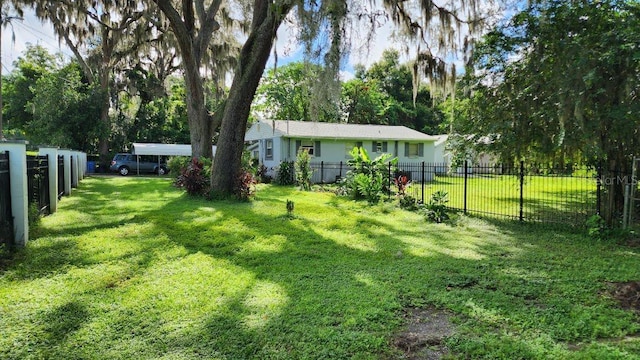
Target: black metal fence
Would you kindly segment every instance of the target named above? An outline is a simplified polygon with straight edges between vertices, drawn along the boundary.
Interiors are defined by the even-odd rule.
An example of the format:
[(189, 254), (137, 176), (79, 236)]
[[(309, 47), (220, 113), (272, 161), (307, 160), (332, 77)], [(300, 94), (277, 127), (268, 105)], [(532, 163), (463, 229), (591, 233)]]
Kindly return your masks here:
[[(421, 163), (399, 163), (396, 171), (389, 165), (391, 196), (395, 194), (392, 179), (398, 175), (405, 175), (411, 182), (405, 193), (423, 203), (428, 203), (433, 193), (440, 191), (448, 192), (448, 208), (468, 213), (528, 221), (560, 223), (574, 225), (583, 225), (588, 217), (598, 212), (601, 190), (598, 170), (586, 167), (569, 167), (557, 168), (520, 164), (491, 166), (465, 164), (457, 168), (444, 164), (419, 162)], [(350, 169), (346, 162), (334, 163), (312, 163), (313, 183), (331, 183), (346, 175)]]
[(75, 176), (76, 170), (74, 166), (73, 166), (75, 159), (74, 161), (74, 156), (71, 156), (70, 159), (71, 166), (70, 167), (70, 171), (71, 175), (70, 176), (71, 186), (75, 188), (76, 186), (77, 188), (77, 183), (74, 182), (74, 179), (77, 179), (76, 174)]
[(13, 217), (11, 207), (11, 197), (9, 152), (0, 152), (0, 244), (3, 243), (7, 244), (11, 242), (13, 238)]
[(64, 157), (65, 156), (59, 155), (57, 161), (58, 168), (57, 175), (58, 173), (57, 185), (57, 189), (58, 199), (60, 199), (64, 194), (65, 190), (64, 177), (65, 179)]
[(31, 156), (27, 155), (27, 164), (28, 202), (30, 207), (35, 204), (40, 214), (48, 213), (50, 208), (49, 186), (48, 165), (48, 156)]

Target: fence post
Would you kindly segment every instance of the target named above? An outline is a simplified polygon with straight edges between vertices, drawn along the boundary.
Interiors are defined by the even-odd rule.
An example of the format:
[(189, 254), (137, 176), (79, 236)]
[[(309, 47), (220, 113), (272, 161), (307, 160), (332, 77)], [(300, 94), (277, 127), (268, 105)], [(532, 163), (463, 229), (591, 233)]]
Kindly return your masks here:
[(344, 162), (340, 161), (339, 168), (339, 176), (341, 180), (342, 178), (342, 171), (343, 163)]
[(320, 183), (323, 184), (324, 184), (324, 161), (321, 161), (320, 168), (320, 178), (321, 176)]
[(627, 229), (629, 227), (630, 223), (630, 210), (631, 184), (626, 183), (624, 187), (624, 195), (623, 214), (622, 227), (623, 229)]
[(520, 161), (520, 170), (519, 174), (520, 182), (520, 189), (519, 216), (519, 220), (522, 221), (524, 220), (523, 213), (524, 199), (523, 195), (524, 195), (523, 191), (524, 185), (524, 161)]
[(392, 176), (391, 172), (392, 166), (390, 161), (388, 164), (388, 175), (389, 173), (388, 180), (388, 199), (390, 199), (391, 193), (391, 180)]
[(59, 153), (63, 156), (64, 168), (64, 195), (70, 196), (72, 186), (71, 171), (71, 150), (60, 150)]
[(600, 216), (601, 214), (601, 203), (602, 181), (602, 175), (603, 177), (602, 168), (602, 164), (601, 160), (598, 164), (597, 171), (597, 177), (596, 184), (597, 188), (596, 195), (596, 215)]
[[(425, 190), (425, 163), (423, 160), (422, 165), (422, 172), (421, 191), (421, 199), (423, 205), (425, 202), (425, 194), (424, 196)], [(435, 177), (435, 173), (434, 171), (434, 175)]]
[(464, 167), (464, 187), (463, 202), (464, 200), (463, 210), (464, 214), (467, 214), (467, 198), (468, 192), (467, 194), (468, 188), (468, 160), (465, 160)]
[(71, 164), (72, 169), (71, 174), (72, 174), (71, 185), (74, 189), (78, 187), (80, 174), (79, 173), (79, 165), (78, 152), (76, 151), (72, 151)]
[(58, 203), (58, 148), (52, 147), (43, 147), (39, 148), (39, 154), (49, 157), (48, 158), (48, 184), (50, 207), (50, 213), (56, 212)]
[(11, 209), (13, 217), (14, 243), (16, 246), (25, 247), (29, 238), (28, 215), (28, 197), (27, 180), (26, 141), (0, 141), (0, 151), (8, 151), (9, 155), (10, 175)]

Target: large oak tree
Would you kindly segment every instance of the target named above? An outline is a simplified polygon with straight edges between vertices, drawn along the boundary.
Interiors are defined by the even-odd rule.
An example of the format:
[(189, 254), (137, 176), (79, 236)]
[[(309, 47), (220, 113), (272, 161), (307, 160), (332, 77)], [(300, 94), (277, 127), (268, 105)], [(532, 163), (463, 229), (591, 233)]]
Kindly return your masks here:
[(489, 34), (478, 49), (473, 81), (472, 113), (460, 127), (459, 131), (479, 136), (491, 136), (496, 140), (493, 145), (505, 158), (552, 161), (559, 165), (580, 160), (593, 165), (602, 164), (605, 170), (615, 171), (605, 202), (608, 222), (623, 206), (623, 175), (630, 173), (632, 155), (640, 148), (640, 121), (636, 115), (640, 109), (638, 98), (640, 91), (640, 3), (613, 0), (583, 1), (533, 1), (529, 7), (515, 15), (511, 22)]

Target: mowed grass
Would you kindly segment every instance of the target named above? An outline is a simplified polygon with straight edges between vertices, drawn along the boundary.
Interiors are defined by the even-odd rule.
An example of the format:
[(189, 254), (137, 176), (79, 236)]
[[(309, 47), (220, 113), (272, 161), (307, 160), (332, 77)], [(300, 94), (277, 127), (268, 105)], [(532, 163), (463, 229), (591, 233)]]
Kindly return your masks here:
[[(450, 314), (457, 333), (446, 340), (452, 358), (564, 359), (609, 358), (632, 359), (640, 354), (638, 314), (620, 308), (609, 293), (610, 283), (640, 279), (640, 250), (549, 227), (461, 218), (456, 226), (427, 223), (420, 215), (398, 209), (391, 202), (372, 207), (320, 192), (301, 192), (293, 188), (261, 186), (256, 199), (250, 203), (212, 202), (188, 197), (161, 178), (86, 178), (70, 197), (63, 198), (58, 212), (43, 219), (34, 239), (0, 274), (0, 359), (395, 359), (403, 356), (393, 345), (394, 336), (403, 329), (405, 311), (413, 307), (441, 309)], [(286, 200), (295, 202), (294, 218), (286, 216)]]
[[(520, 190), (520, 178), (516, 175), (502, 175), (472, 174), (468, 176), (466, 190), (466, 210), (471, 213), (511, 218), (519, 218), (521, 209), (520, 199), (522, 196), (522, 217), (529, 221), (539, 221), (583, 225), (586, 219), (596, 212), (596, 179), (586, 175), (580, 176), (525, 176), (521, 195)], [(425, 202), (428, 202), (432, 194), (440, 189), (449, 193), (449, 207), (457, 209), (465, 209), (465, 182), (463, 176), (437, 176), (435, 180), (425, 184), (424, 193)], [(417, 182), (408, 192), (420, 200), (422, 196), (422, 186)]]

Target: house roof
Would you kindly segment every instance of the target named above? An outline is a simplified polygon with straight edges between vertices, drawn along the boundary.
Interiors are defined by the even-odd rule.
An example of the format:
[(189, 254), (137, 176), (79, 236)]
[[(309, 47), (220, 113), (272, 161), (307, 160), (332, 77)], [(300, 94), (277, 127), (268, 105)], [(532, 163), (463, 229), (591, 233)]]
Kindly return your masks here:
[(254, 124), (247, 132), (244, 140), (251, 141), (272, 137), (323, 139), (377, 140), (431, 141), (435, 141), (439, 138), (402, 126), (355, 124), (329, 123), (279, 120), (269, 121), (262, 120)]
[(447, 134), (442, 134), (440, 135), (434, 135), (437, 139), (435, 143), (435, 146), (439, 146), (447, 142), (449, 135)]

